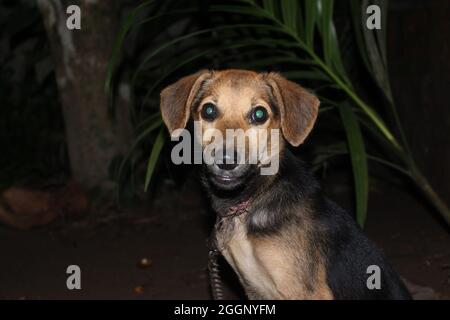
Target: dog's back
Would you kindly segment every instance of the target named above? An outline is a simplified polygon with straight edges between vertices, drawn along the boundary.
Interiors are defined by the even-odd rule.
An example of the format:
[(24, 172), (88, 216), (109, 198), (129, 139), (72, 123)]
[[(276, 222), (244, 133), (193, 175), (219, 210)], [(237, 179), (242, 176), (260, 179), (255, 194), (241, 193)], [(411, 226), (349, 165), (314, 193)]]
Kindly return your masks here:
[[(327, 199), (322, 209), (324, 211), (321, 223), (329, 226), (329, 231), (325, 234), (328, 253), (326, 264), (328, 279), (328, 283), (336, 299), (409, 299), (411, 298), (409, 293), (395, 271), (387, 262), (381, 250), (371, 241), (366, 237), (350, 215), (333, 202)], [(379, 281), (379, 286), (371, 286), (373, 281), (377, 282), (377, 276)]]

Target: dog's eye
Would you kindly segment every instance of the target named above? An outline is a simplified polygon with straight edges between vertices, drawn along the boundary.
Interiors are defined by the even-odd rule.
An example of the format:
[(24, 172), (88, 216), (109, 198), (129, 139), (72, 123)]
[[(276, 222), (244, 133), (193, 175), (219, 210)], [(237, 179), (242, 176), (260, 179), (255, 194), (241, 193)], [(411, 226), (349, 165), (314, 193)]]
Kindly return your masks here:
[(218, 115), (217, 107), (213, 104), (211, 103), (207, 103), (203, 105), (202, 112), (201, 111), (202, 118), (208, 121), (212, 121), (216, 119)]
[(257, 106), (252, 110), (250, 114), (250, 118), (251, 122), (257, 124), (261, 124), (267, 121), (268, 115), (267, 109), (261, 106)]

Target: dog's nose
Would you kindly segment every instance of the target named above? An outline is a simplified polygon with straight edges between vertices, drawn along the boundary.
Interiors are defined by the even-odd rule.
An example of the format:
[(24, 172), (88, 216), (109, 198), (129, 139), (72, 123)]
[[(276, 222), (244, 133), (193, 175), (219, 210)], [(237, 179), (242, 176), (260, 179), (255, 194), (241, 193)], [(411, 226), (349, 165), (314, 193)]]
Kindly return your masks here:
[(234, 170), (239, 164), (239, 160), (238, 155), (236, 151), (232, 152), (234, 158), (233, 159), (230, 155), (230, 152), (226, 152), (224, 156), (223, 155), (223, 160), (219, 163), (216, 164), (218, 168), (222, 170), (229, 171)]
[(225, 163), (221, 164), (217, 164), (217, 165), (221, 170), (230, 171), (237, 167), (239, 165), (236, 163), (232, 163), (230, 164)]

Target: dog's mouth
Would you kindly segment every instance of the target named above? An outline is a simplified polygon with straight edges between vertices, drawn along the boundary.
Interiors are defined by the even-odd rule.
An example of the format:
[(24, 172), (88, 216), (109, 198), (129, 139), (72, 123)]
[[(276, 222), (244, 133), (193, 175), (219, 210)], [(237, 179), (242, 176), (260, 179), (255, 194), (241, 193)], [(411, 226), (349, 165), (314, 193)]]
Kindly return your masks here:
[(207, 165), (208, 177), (209, 180), (216, 188), (226, 190), (231, 190), (240, 188), (245, 182), (251, 170), (249, 165), (241, 165), (232, 170), (224, 170), (219, 168), (215, 165)]
[(214, 174), (210, 176), (216, 186), (222, 186), (228, 188), (226, 189), (236, 187), (242, 183), (240, 177), (235, 177), (227, 175), (216, 175)]
[(244, 182), (244, 178), (242, 177), (238, 177), (226, 175), (218, 174), (210, 174), (209, 177), (210, 181), (212, 182), (214, 186), (220, 189), (227, 190), (232, 190), (237, 189), (242, 186)]

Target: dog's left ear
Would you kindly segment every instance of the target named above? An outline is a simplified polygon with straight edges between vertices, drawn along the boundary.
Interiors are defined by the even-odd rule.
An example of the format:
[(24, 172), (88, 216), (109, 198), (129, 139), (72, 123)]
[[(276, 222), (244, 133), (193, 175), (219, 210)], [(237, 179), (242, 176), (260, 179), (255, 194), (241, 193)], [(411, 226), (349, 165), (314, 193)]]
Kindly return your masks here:
[(185, 128), (189, 118), (191, 105), (195, 97), (200, 89), (202, 84), (211, 74), (208, 70), (202, 70), (194, 74), (182, 78), (175, 83), (162, 90), (160, 97), (160, 108), (163, 120), (171, 135), (175, 129)]
[(296, 146), (300, 145), (306, 138), (312, 129), (316, 119), (320, 102), (317, 97), (310, 93), (299, 85), (284, 78), (277, 73), (268, 73), (263, 76), (271, 88), (272, 92), (280, 110), (281, 122), (281, 127), (284, 137), (291, 145)]

